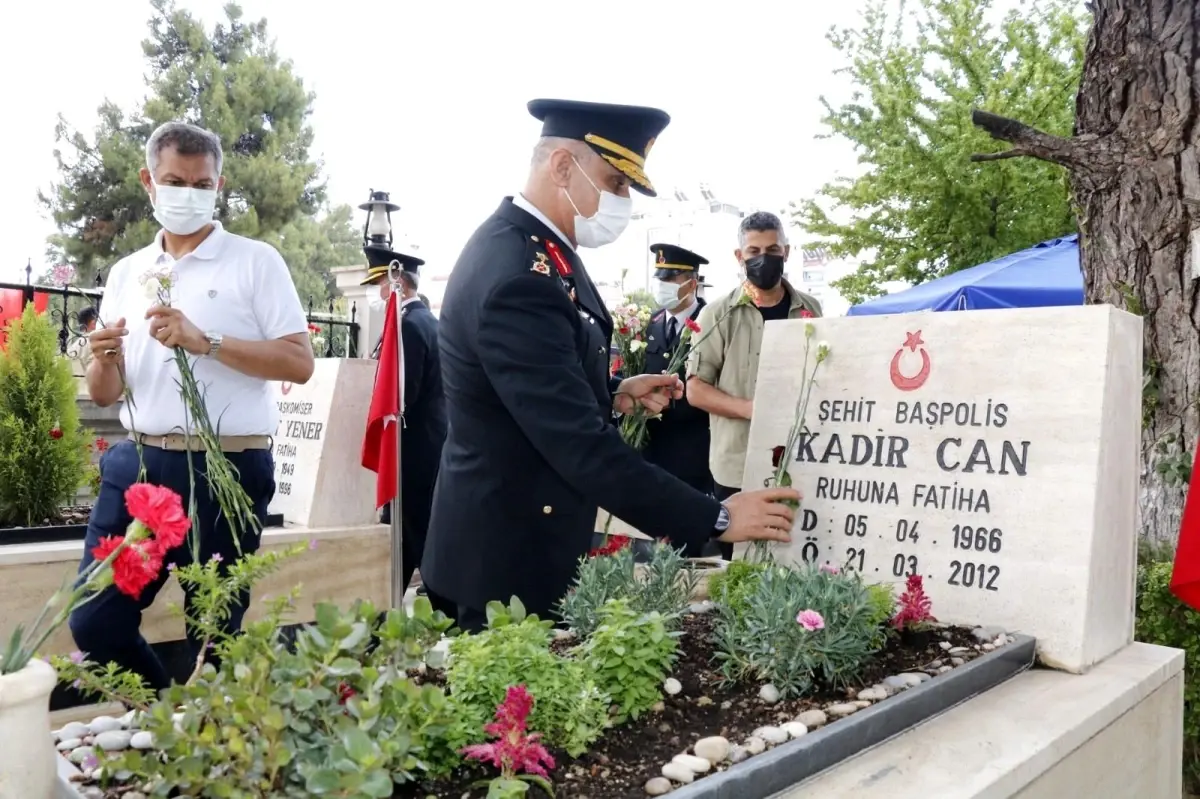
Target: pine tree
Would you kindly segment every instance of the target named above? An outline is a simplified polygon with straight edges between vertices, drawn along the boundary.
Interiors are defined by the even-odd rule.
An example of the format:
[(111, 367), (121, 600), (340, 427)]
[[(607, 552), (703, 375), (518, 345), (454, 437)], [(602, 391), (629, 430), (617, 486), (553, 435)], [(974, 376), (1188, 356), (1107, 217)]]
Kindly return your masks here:
[(173, 0), (151, 0), (150, 36), (142, 45), (147, 63), (148, 100), (130, 113), (107, 101), (99, 109), (99, 123), (91, 140), (59, 118), (55, 155), (62, 179), (41, 197), (60, 231), (49, 238), (48, 258), (76, 266), (80, 285), (91, 285), (96, 275), (122, 257), (148, 245), (158, 227), (136, 173), (145, 162), (144, 143), (159, 124), (173, 120), (191, 121), (220, 135), (225, 152), (226, 185), (218, 202), (218, 217), (230, 231), (266, 241), (282, 250), (303, 298), (322, 299), (335, 291), (329, 268), (361, 262), (360, 242), (348, 206), (328, 210), (319, 164), (309, 153), (314, 133), (308, 121), (314, 97), (268, 38), (266, 21), (244, 22), (239, 5), (225, 5), (226, 20), (208, 32), (189, 12), (177, 9)]
[(0, 526), (29, 526), (54, 521), (63, 505), (71, 499), (83, 481), (88, 461), (87, 446), (89, 438), (80, 426), (76, 397), (76, 383), (69, 360), (59, 356), (57, 332), (45, 315), (39, 315), (29, 303), (22, 316), (8, 324), (6, 349), (0, 352)]

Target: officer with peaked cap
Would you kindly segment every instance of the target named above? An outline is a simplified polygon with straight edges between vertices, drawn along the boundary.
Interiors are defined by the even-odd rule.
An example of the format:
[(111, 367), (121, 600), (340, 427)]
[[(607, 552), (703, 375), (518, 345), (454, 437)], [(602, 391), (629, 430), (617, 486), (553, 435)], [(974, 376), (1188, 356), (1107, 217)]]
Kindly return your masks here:
[(698, 546), (714, 536), (726, 541), (787, 540), (793, 513), (782, 501), (799, 498), (793, 489), (766, 489), (736, 494), (723, 504), (644, 460), (621, 440), (611, 414), (631, 412), (640, 404), (655, 414), (683, 392), (677, 375), (643, 375), (610, 382), (608, 363), (612, 322), (576, 248), (603, 247), (620, 236), (631, 217), (631, 189), (653, 197), (655, 191), (645, 171), (646, 158), (670, 117), (656, 108), (535, 99), (528, 109), (543, 125), (524, 192), (506, 199), (470, 238), (449, 277), (440, 315), (439, 336), (449, 426), (421, 571), (428, 587), (457, 604), (458, 625), (469, 632), (484, 627), (486, 603), (518, 596), (530, 612), (548, 616), (571, 584), (580, 558), (589, 548), (599, 505), (648, 534)]
[[(381, 245), (364, 247), (369, 263), (367, 276), (361, 285), (379, 285), (382, 299), (387, 300), (393, 289), (392, 280), (397, 279), (400, 333), (404, 374), (403, 423), (401, 434), (401, 496), (403, 563), (403, 584), (406, 588), (421, 559), (427, 536), (432, 499), (447, 429), (447, 420), (441, 374), (437, 319), (417, 295), (421, 259), (395, 252)], [(391, 523), (391, 503), (384, 507), (381, 522)], [(383, 334), (376, 343), (372, 357), (378, 360)]]
[[(685, 345), (682, 335), (689, 321), (694, 323), (706, 301), (697, 297), (702, 280), (699, 267), (709, 263), (707, 259), (689, 250), (671, 244), (653, 244), (650, 249), (655, 258), (655, 296), (660, 309), (653, 314), (647, 328), (647, 345), (643, 372), (651, 374), (665, 373), (676, 349)], [(642, 453), (646, 460), (659, 466), (701, 492), (713, 493), (713, 482), (709, 467), (709, 414), (690, 405), (685, 396), (672, 402), (659, 419), (651, 419), (647, 425), (648, 439)], [(685, 377), (686, 359), (677, 372), (682, 381)]]

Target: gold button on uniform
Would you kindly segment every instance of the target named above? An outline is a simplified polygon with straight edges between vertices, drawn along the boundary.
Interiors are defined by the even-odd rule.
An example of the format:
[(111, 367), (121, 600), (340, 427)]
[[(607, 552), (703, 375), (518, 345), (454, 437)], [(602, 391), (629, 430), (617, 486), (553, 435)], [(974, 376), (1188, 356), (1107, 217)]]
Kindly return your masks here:
[(542, 508), (544, 514), (548, 515), (552, 513), (552, 507), (548, 505), (547, 505)]

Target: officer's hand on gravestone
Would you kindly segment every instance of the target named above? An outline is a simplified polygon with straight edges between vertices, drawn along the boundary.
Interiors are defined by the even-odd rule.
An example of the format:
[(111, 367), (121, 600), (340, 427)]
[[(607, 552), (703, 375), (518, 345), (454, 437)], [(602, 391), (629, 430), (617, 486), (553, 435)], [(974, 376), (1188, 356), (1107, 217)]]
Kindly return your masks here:
[(723, 502), (730, 515), (730, 526), (717, 540), (728, 543), (756, 540), (776, 541), (786, 543), (791, 542), (790, 533), (794, 518), (794, 510), (782, 502), (791, 501), (797, 503), (802, 498), (800, 492), (792, 488), (766, 488), (736, 493)]
[(684, 390), (683, 383), (677, 375), (655, 374), (644, 374), (622, 380), (614, 397), (614, 407), (619, 413), (626, 414), (632, 413), (639, 403), (651, 416), (660, 413), (669, 406), (671, 399), (682, 399)]

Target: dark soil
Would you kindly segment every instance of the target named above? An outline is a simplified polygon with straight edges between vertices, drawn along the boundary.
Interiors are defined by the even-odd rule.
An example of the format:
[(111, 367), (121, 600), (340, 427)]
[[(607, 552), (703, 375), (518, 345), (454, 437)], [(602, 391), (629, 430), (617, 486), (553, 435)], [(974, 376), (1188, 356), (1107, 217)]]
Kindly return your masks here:
[(69, 506), (61, 508), (58, 514), (53, 517), (44, 518), (31, 526), (5, 523), (0, 524), (0, 531), (11, 529), (30, 529), (40, 527), (75, 525), (87, 525), (91, 510), (91, 505)]
[[(945, 628), (925, 641), (902, 641), (890, 636), (887, 646), (866, 663), (855, 684), (841, 690), (825, 688), (806, 698), (767, 705), (758, 699), (759, 683), (722, 686), (720, 674), (712, 667), (713, 647), (710, 640), (711, 616), (686, 616), (679, 658), (672, 675), (682, 683), (683, 691), (674, 697), (664, 696), (665, 712), (649, 714), (610, 730), (578, 758), (570, 758), (561, 752), (553, 752), (558, 767), (550, 774), (557, 799), (640, 799), (645, 796), (643, 785), (652, 777), (661, 776), (661, 766), (705, 736), (720, 735), (737, 744), (745, 740), (756, 728), (792, 720), (803, 711), (854, 698), (859, 690), (877, 684), (888, 676), (909, 671), (921, 671), (929, 662), (946, 657), (938, 643), (948, 640), (952, 645), (971, 647), (976, 643), (969, 628)], [(494, 771), (464, 766), (451, 778), (431, 785), (403, 787), (393, 799), (457, 799), (464, 796), (480, 799), (486, 795), (486, 788), (469, 788), (477, 780), (495, 776)], [(531, 788), (527, 799), (547, 799), (541, 789)]]

